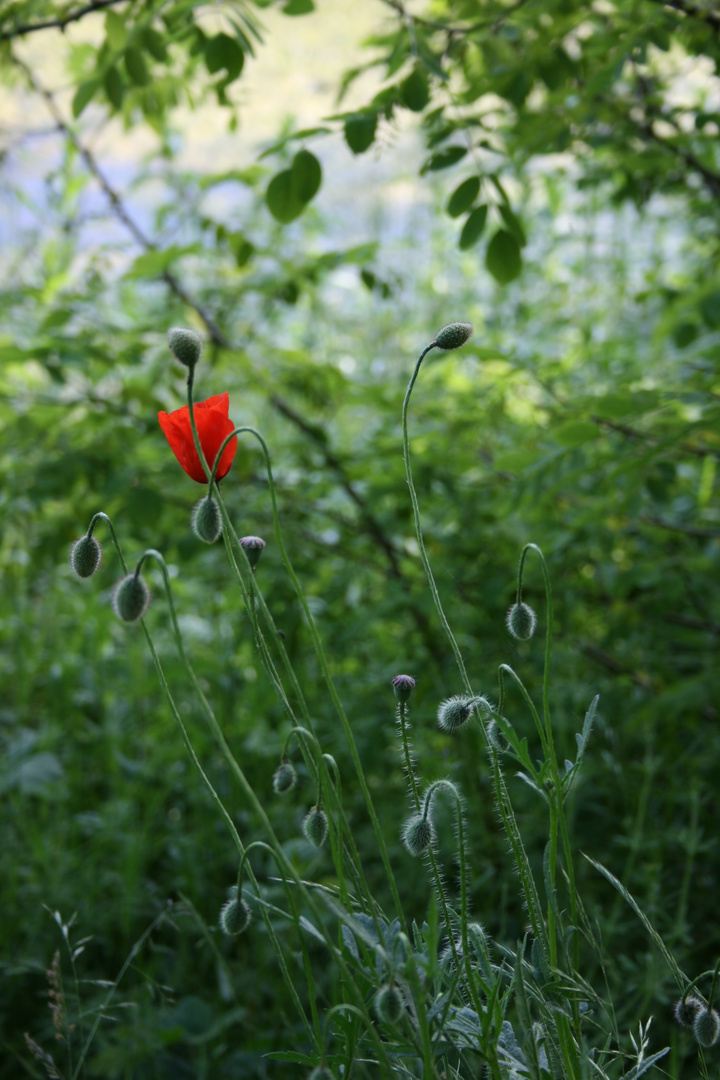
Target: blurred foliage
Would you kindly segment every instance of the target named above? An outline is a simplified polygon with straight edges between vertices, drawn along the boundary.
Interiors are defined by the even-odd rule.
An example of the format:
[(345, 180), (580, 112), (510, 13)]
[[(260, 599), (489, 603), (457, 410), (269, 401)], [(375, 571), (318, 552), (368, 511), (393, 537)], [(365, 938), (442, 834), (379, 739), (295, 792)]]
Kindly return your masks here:
[[(270, 793), (286, 726), (259, 664), (219, 547), (207, 549), (191, 536), (188, 517), (200, 493), (170, 455), (155, 415), (183, 404), (184, 386), (164, 343), (169, 325), (192, 323), (210, 339), (198, 380), (199, 398), (229, 390), (233, 421), (258, 426), (271, 445), (289, 550), (327, 640), (410, 915), (424, 919), (428, 897), (396, 835), (405, 795), (388, 682), (401, 670), (419, 678), (410, 718), (423, 776), (452, 776), (481, 813), (470, 818), (474, 911), (494, 937), (514, 943), (524, 927), (476, 731), (450, 745), (433, 727), (437, 701), (459, 687), (418, 562), (400, 450), (400, 403), (415, 356), (445, 321), (470, 318), (477, 332), (464, 351), (427, 360), (415, 392), (410, 427), (415, 478), (437, 581), (476, 685), (492, 697), (497, 663), (510, 660), (537, 690), (541, 646), (513, 644), (504, 627), (520, 544), (532, 538), (547, 553), (555, 592), (557, 630), (552, 703), (558, 743), (571, 758), (583, 713), (598, 691), (601, 715), (574, 796), (574, 843), (613, 870), (637, 897), (691, 975), (715, 963), (718, 857), (713, 815), (719, 765), (716, 656), (720, 622), (720, 513), (715, 475), (720, 448), (720, 277), (717, 271), (716, 15), (710, 6), (534, 4), (482, 5), (482, 25), (469, 30), (479, 5), (437, 0), (420, 19), (390, 4), (384, 28), (371, 43), (388, 82), (365, 106), (306, 133), (287, 132), (254, 167), (230, 174), (181, 170), (172, 125), (173, 104), (211, 95), (233, 115), (232, 86), (263, 37), (256, 4), (225, 4), (226, 32), (203, 29), (204, 9), (192, 3), (114, 5), (93, 17), (105, 30), (96, 43), (69, 47), (74, 119), (60, 112), (52, 163), (33, 190), (2, 173), (2, 199), (17, 215), (0, 288), (0, 499), (2, 506), (0, 629), (3, 844), (0, 860), (5, 908), (0, 1019), (7, 1076), (43, 1075), (21, 1036), (55, 1048), (44, 975), (63, 936), (43, 908), (78, 917), (71, 939), (93, 935), (77, 961), (80, 979), (114, 979), (143, 930), (173, 900), (173, 910), (135, 959), (118, 995), (127, 1006), (100, 1028), (87, 1066), (89, 1076), (302, 1076), (262, 1055), (303, 1041), (262, 929), (231, 943), (217, 935), (216, 915), (235, 876), (234, 854), (177, 741), (140, 635), (116, 622), (107, 600), (120, 571), (108, 541), (100, 575), (85, 584), (72, 579), (65, 552), (100, 508), (112, 516), (130, 562), (148, 545), (162, 549), (170, 565), (187, 646), (232, 745), (304, 876), (322, 880), (326, 863), (301, 839), (300, 821), (315, 796), (306, 782), (281, 804)], [(333, 181), (304, 143), (342, 135), (359, 156), (403, 110), (421, 115), (429, 203), (417, 202), (402, 234), (381, 197), (362, 238), (323, 209), (322, 189)], [(603, 879), (584, 866), (580, 890), (614, 960), (605, 971), (624, 1031), (651, 1011), (669, 1022), (672, 987), (658, 957)], [(346, 771), (347, 760), (292, 589), (269, 542), (257, 576), (292, 656), (325, 744)], [(106, 121), (153, 127), (159, 152), (138, 167), (124, 201), (107, 178), (102, 201), (88, 178), (104, 177), (81, 128), (90, 102)], [(201, 757), (248, 840), (258, 832), (206, 734), (175, 654), (160, 591), (148, 616)], [(242, 443), (224, 488), (240, 530), (272, 538), (262, 463), (254, 445)], [(79, 7), (37, 2), (0, 5), (7, 59), (25, 23), (67, 17)], [(382, 894), (383, 872), (349, 772), (343, 790), (370, 881)], [(532, 858), (540, 864), (546, 828), (528, 790), (513, 781), (513, 794)], [(134, 225), (131, 196), (152, 181), (159, 192), (147, 235)], [(697, 1076), (691, 1041), (672, 1028), (671, 1076)], [(318, 947), (318, 1000), (332, 1001), (333, 986)], [(540, 577), (529, 572), (525, 596), (542, 614)], [(283, 899), (261, 859), (256, 870), (274, 903)], [(80, 983), (86, 1009), (98, 1003), (103, 988)], [(509, 701), (515, 725), (529, 724), (520, 700)], [(316, 12), (295, 2), (282, 5), (288, 17)], [(693, 101), (676, 97), (684, 71)], [(65, 955), (67, 1002), (76, 991)], [(556, 169), (543, 155), (566, 154)], [(482, 263), (474, 244), (488, 236)]]

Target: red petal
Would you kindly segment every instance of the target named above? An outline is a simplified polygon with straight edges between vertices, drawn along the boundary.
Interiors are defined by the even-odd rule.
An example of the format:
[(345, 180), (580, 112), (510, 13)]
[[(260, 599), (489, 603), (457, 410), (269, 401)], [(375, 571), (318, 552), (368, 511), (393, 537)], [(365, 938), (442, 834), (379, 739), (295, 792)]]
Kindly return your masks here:
[[(234, 427), (229, 418), (229, 396), (226, 392), (194, 405), (195, 420), (202, 449), (208, 464), (212, 466), (221, 444)], [(206, 475), (195, 448), (190, 423), (188, 405), (171, 413), (159, 412), (158, 419), (161, 427), (167, 438), (171, 448), (183, 470), (198, 483), (207, 483)], [(229, 471), (237, 449), (237, 438), (233, 438), (224, 450), (216, 475), (216, 480), (221, 480)]]

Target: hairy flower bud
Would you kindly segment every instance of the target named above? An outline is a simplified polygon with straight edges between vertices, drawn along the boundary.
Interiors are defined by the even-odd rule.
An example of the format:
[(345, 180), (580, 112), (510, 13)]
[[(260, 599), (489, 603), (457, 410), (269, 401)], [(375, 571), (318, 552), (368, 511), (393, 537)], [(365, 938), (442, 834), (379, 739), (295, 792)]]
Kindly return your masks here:
[(193, 531), (197, 537), (205, 543), (212, 544), (217, 541), (222, 532), (222, 518), (219, 506), (216, 499), (212, 495), (207, 495), (197, 503), (193, 510), (191, 522)]
[(452, 732), (463, 726), (471, 717), (475, 708), (481, 705), (487, 706), (486, 700), (481, 697), (472, 697), (465, 695), (454, 695), (442, 702), (438, 708), (437, 721), (439, 729), (448, 732)]
[(309, 811), (304, 819), (302, 827), (305, 837), (314, 847), (319, 848), (324, 844), (328, 834), (328, 820), (325, 811), (319, 806), (315, 806)]
[(243, 548), (248, 559), (250, 566), (254, 569), (258, 562), (266, 545), (265, 541), (259, 537), (255, 536), (247, 536), (241, 538), (239, 542)]
[(701, 1047), (707, 1048), (711, 1047), (717, 1042), (720, 1035), (720, 1016), (716, 1010), (703, 1007), (698, 1011), (693, 1023), (693, 1031), (695, 1038)]
[(246, 901), (241, 897), (235, 897), (224, 904), (220, 912), (219, 920), (221, 929), (224, 934), (231, 936), (240, 934), (247, 929), (252, 919), (251, 911)]
[(435, 343), (438, 348), (448, 351), (462, 347), (471, 338), (473, 331), (472, 324), (465, 322), (453, 322), (442, 327), (435, 336)]
[(386, 984), (377, 991), (374, 1001), (375, 1011), (379, 1019), (385, 1023), (394, 1024), (398, 1023), (404, 1013), (404, 1002), (401, 992), (393, 984)]
[(115, 588), (112, 599), (113, 607), (118, 617), (124, 622), (134, 622), (143, 617), (149, 605), (151, 597), (150, 590), (142, 577), (131, 573), (119, 581)]
[(504, 753), (509, 749), (511, 744), (504, 734), (495, 720), (493, 718), (486, 726), (486, 735), (491, 746), (499, 753)]
[(185, 366), (192, 369), (200, 359), (203, 347), (202, 339), (193, 329), (176, 327), (168, 330), (167, 338), (169, 347), (176, 359)]
[(416, 857), (423, 853), (435, 841), (435, 828), (431, 819), (420, 814), (416, 814), (405, 823), (402, 833), (402, 842), (410, 854)]
[(88, 578), (96, 572), (100, 564), (102, 556), (102, 549), (100, 544), (94, 536), (84, 535), (73, 543), (70, 550), (70, 564), (75, 574), (80, 578)]
[(682, 1026), (688, 1028), (693, 1026), (696, 1015), (703, 1007), (702, 1001), (697, 996), (690, 994), (686, 998), (678, 1000), (674, 1007), (674, 1016), (676, 1021)]
[(407, 703), (416, 684), (415, 679), (408, 675), (401, 674), (396, 676), (392, 680), (392, 684), (396, 698), (401, 703)]
[(298, 778), (296, 770), (289, 761), (284, 760), (277, 769), (273, 776), (273, 789), (276, 794), (284, 794), (291, 790), (296, 786)]
[(516, 640), (527, 641), (532, 637), (536, 629), (537, 619), (534, 611), (527, 603), (521, 602), (513, 605), (509, 610), (506, 617), (506, 624), (510, 633)]

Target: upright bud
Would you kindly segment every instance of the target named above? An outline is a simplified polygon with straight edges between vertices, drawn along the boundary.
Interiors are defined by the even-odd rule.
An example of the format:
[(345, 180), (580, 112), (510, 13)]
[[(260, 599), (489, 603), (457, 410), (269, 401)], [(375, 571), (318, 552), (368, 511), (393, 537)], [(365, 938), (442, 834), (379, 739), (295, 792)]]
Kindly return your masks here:
[(465, 695), (454, 695), (442, 702), (438, 709), (437, 719), (438, 727), (444, 732), (453, 732), (463, 726), (471, 717), (475, 708), (481, 705), (487, 705), (486, 699), (481, 697), (472, 697)]
[(276, 794), (284, 794), (291, 790), (296, 786), (298, 777), (295, 768), (286, 758), (276, 770), (273, 776), (273, 789)]
[(409, 675), (401, 674), (396, 676), (392, 680), (392, 685), (397, 700), (401, 703), (407, 703), (416, 684), (415, 679)]
[(406, 822), (402, 832), (402, 842), (410, 854), (416, 857), (423, 853), (435, 841), (435, 828), (431, 819), (421, 814), (416, 814)]
[(377, 991), (374, 1002), (376, 1014), (381, 1021), (391, 1024), (397, 1024), (403, 1015), (404, 1009), (403, 997), (398, 988), (391, 984), (386, 984)]
[(465, 322), (453, 322), (442, 327), (435, 336), (435, 343), (438, 348), (448, 351), (457, 349), (465, 345), (472, 335), (473, 331), (472, 324)]
[(251, 568), (255, 568), (261, 556), (266, 543), (264, 540), (256, 536), (247, 536), (241, 538), (239, 542), (243, 548), (250, 564)]
[(720, 1017), (718, 1013), (715, 1009), (702, 1008), (697, 1013), (693, 1025), (693, 1033), (699, 1045), (705, 1048), (710, 1048), (717, 1042), (720, 1037)]
[(327, 815), (321, 807), (316, 805), (307, 814), (303, 822), (303, 832), (306, 838), (314, 847), (319, 848), (324, 844), (328, 834), (328, 822)]
[(207, 495), (197, 503), (193, 510), (191, 522), (194, 533), (202, 541), (209, 544), (215, 543), (222, 533), (222, 518), (219, 506), (216, 499), (212, 495)]
[(200, 337), (193, 329), (176, 327), (170, 329), (167, 336), (169, 348), (177, 360), (186, 367), (192, 369), (201, 358), (203, 345)]
[(145, 613), (149, 605), (151, 597), (149, 589), (143, 578), (132, 573), (120, 580), (115, 588), (112, 601), (115, 612), (122, 621), (129, 622), (134, 622), (140, 619)]
[(241, 897), (235, 897), (224, 904), (221, 910), (219, 920), (222, 932), (229, 936), (239, 935), (246, 930), (251, 921), (251, 911), (246, 901)]
[(94, 536), (84, 535), (73, 543), (70, 550), (70, 564), (75, 574), (80, 578), (88, 578), (96, 572), (100, 564), (102, 556), (102, 547)]
[(509, 610), (506, 617), (506, 624), (510, 633), (516, 640), (527, 641), (532, 637), (536, 629), (537, 619), (534, 611), (527, 603), (521, 602), (513, 605)]

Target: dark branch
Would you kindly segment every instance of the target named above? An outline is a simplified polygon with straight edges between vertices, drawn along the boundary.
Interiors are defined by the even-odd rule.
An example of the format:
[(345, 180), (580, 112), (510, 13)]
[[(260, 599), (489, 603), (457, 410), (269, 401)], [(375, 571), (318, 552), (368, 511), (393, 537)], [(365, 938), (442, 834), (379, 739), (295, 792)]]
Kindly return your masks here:
[(0, 31), (0, 41), (7, 40), (43, 30), (53, 28), (63, 30), (69, 24), (79, 20), (88, 14), (125, 2), (125, 0), (92, 0), (94, 1), (78, 9), (64, 17), (45, 20), (18, 26), (10, 30)]
[(720, 29), (720, 16), (711, 11), (707, 11), (690, 4), (684, 3), (680, 0), (651, 0), (649, 1), (659, 6), (672, 9), (686, 16), (696, 19), (705, 23), (715, 29)]

